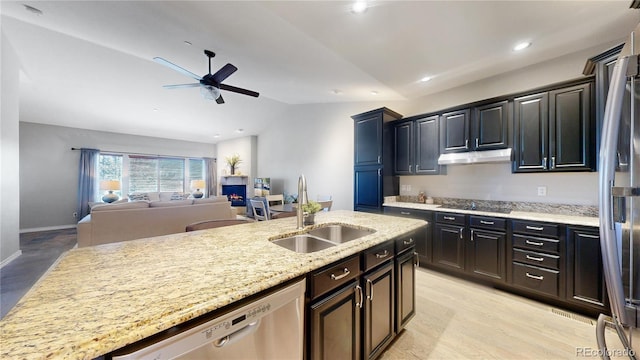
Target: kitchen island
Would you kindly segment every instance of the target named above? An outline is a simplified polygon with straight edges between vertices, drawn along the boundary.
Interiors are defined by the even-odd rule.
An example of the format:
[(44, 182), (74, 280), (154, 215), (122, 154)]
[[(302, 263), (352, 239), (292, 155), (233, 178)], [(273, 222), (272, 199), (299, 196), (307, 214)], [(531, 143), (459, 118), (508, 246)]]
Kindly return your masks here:
[(310, 254), (296, 253), (271, 243), (270, 240), (296, 234), (296, 218), (290, 218), (123, 242), (71, 250), (63, 256), (0, 322), (1, 354), (2, 358), (45, 358), (90, 359), (112, 351), (296, 278), (421, 227), (426, 223), (420, 220), (348, 211), (332, 211), (317, 214), (315, 227), (324, 224), (343, 224), (373, 229), (374, 233), (353, 241)]

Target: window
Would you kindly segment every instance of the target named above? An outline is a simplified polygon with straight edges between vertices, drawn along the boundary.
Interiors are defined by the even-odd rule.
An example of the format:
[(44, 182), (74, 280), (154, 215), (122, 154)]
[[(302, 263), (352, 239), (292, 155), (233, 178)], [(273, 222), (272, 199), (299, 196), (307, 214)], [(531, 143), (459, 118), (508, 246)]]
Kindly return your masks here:
[(205, 159), (193, 158), (169, 157), (100, 153), (98, 162), (99, 181), (106, 180), (120, 180), (122, 189), (116, 192), (120, 195), (136, 192), (190, 192), (189, 185), (191, 180), (200, 180), (205, 178)]

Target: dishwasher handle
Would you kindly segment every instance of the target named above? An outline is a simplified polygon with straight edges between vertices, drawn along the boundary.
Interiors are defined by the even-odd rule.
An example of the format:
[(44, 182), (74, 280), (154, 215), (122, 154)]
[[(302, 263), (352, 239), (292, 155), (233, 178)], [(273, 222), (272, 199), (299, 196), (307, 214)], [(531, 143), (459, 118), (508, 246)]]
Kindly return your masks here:
[(253, 333), (257, 330), (260, 325), (261, 320), (258, 319), (233, 333), (225, 336), (214, 341), (212, 344), (216, 347), (220, 348), (226, 345), (229, 345)]

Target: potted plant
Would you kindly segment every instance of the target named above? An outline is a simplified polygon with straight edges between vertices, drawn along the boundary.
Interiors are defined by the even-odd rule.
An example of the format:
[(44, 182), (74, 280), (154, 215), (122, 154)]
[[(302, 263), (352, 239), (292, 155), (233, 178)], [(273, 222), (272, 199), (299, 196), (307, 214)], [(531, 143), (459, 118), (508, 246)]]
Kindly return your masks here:
[(313, 225), (315, 221), (315, 213), (321, 210), (322, 209), (321, 205), (317, 202), (310, 199), (307, 203), (303, 204), (302, 205), (302, 209), (305, 214), (304, 219), (304, 225)]
[(242, 160), (240, 158), (238, 154), (234, 154), (234, 155), (230, 157), (226, 157), (226, 161), (230, 168), (230, 174), (233, 175), (235, 174), (235, 169), (237, 165), (241, 163)]

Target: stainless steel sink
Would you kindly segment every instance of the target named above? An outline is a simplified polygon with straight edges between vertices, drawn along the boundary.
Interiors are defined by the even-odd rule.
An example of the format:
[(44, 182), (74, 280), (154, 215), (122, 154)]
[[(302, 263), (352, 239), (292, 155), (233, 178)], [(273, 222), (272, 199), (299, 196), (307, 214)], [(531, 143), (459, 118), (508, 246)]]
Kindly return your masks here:
[(336, 244), (323, 239), (305, 234), (297, 235), (289, 237), (271, 241), (275, 244), (295, 252), (302, 253), (309, 253), (318, 251), (323, 250), (330, 247), (336, 246)]
[(375, 230), (358, 228), (344, 225), (335, 224), (331, 224), (308, 231), (308, 234), (327, 240), (333, 243), (339, 244), (351, 241), (376, 232)]

